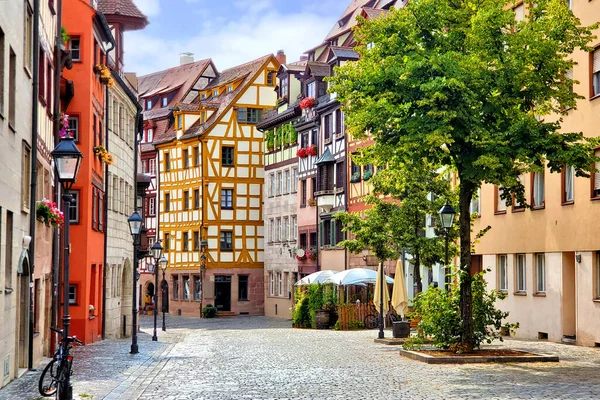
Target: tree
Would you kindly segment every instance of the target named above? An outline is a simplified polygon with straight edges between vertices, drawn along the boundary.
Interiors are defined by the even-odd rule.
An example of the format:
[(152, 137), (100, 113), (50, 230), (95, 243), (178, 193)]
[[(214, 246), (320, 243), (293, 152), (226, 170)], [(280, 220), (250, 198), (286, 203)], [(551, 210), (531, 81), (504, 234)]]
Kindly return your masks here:
[[(371, 207), (363, 213), (338, 213), (335, 217), (341, 221), (345, 231), (351, 232), (355, 238), (341, 242), (342, 246), (356, 253), (368, 249), (382, 262), (391, 258), (397, 258), (403, 249), (413, 256), (414, 278), (417, 284), (417, 294), (422, 291), (420, 269), (422, 265), (430, 268), (436, 263), (441, 263), (444, 259), (444, 236), (438, 231), (435, 237), (426, 237), (425, 232), (426, 215), (435, 216), (444, 203), (452, 200), (452, 192), (446, 174), (440, 174), (430, 165), (425, 164), (397, 167), (395, 158), (378, 158), (374, 147), (363, 149), (364, 155), (355, 160), (362, 164), (388, 165), (385, 169), (380, 167), (371, 181), (374, 193), (365, 197), (365, 203)], [(379, 194), (387, 195), (387, 199), (380, 198)], [(449, 233), (452, 238), (455, 230)]]
[(592, 150), (596, 142), (577, 132), (560, 133), (560, 115), (582, 98), (572, 91), (573, 81), (567, 72), (574, 66), (569, 56), (576, 48), (588, 52), (594, 26), (584, 28), (562, 0), (537, 0), (524, 21), (517, 22), (509, 0), (411, 0), (405, 8), (390, 11), (386, 16), (370, 21), (362, 20), (354, 33), (358, 43), (374, 45), (356, 47), (361, 59), (337, 68), (330, 91), (336, 92), (345, 109), (349, 132), (357, 138), (370, 134), (379, 147), (405, 160), (426, 160), (434, 165), (447, 165), (455, 170), (459, 183), (461, 351), (473, 351), (473, 331), (471, 277), (471, 232), (469, 205), (473, 195), (483, 182), (501, 185), (503, 197), (514, 196), (524, 203), (524, 189), (518, 178), (520, 174), (548, 166), (552, 172), (559, 172), (565, 165), (574, 166), (577, 176), (586, 176), (596, 159)]

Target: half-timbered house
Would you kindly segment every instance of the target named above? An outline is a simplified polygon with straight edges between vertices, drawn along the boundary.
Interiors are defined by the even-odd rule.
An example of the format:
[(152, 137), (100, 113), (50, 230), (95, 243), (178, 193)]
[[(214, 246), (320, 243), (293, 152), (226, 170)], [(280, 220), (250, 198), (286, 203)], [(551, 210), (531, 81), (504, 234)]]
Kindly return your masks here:
[(155, 137), (154, 142), (159, 154), (159, 233), (169, 264), (168, 275), (170, 300), (169, 305), (170, 313), (199, 315), (203, 305), (214, 304), (219, 312), (226, 315), (243, 314), (260, 315), (264, 313), (263, 252), (264, 247), (263, 196), (264, 173), (262, 156), (263, 134), (256, 127), (266, 110), (272, 110), (276, 103), (275, 74), (280, 64), (272, 54), (221, 72), (202, 89), (191, 103), (179, 103), (174, 112), (174, 124), (171, 129)]

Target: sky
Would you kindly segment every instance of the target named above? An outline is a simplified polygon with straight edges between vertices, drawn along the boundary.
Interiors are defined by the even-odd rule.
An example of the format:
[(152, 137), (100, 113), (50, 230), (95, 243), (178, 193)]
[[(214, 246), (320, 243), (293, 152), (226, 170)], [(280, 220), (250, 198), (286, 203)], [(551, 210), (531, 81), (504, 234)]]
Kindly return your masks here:
[(139, 9), (147, 15), (150, 23), (144, 30), (125, 33), (125, 71), (135, 72), (140, 76), (179, 65), (179, 54), (185, 52), (194, 53), (195, 61), (211, 57), (219, 71), (282, 50), (286, 52), (288, 62), (297, 61), (305, 51), (321, 43), (351, 1), (347, 0), (134, 0)]

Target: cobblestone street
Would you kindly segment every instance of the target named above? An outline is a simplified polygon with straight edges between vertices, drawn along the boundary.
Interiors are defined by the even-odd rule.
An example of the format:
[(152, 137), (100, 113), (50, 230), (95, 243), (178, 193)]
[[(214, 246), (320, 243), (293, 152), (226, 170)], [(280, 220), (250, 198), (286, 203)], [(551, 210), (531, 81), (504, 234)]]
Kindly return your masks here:
[[(206, 320), (172, 317), (167, 320), (167, 332), (159, 331), (159, 342), (151, 342), (152, 317), (142, 317), (139, 355), (129, 355), (130, 340), (108, 340), (75, 349), (74, 390), (76, 398), (89, 399), (354, 399), (597, 399), (600, 395), (600, 350), (543, 342), (507, 341), (505, 345), (512, 348), (560, 355), (560, 363), (502, 364), (433, 366), (399, 357), (397, 347), (374, 344), (375, 331), (361, 331), (345, 332), (291, 329), (289, 321), (260, 317), (246, 317)], [(37, 382), (42, 367), (0, 390), (0, 399), (15, 400), (38, 399)]]

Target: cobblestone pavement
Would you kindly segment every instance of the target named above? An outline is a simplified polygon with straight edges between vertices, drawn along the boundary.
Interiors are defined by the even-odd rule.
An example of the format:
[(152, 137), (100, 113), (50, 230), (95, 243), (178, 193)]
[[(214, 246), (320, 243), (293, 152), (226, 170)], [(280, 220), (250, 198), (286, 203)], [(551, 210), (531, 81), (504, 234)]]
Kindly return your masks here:
[[(231, 399), (598, 399), (600, 395), (600, 350), (545, 342), (507, 340), (502, 346), (534, 352), (560, 355), (560, 363), (491, 364), (479, 365), (429, 365), (402, 358), (398, 354), (398, 347), (374, 344), (375, 331), (361, 331), (345, 332), (291, 329), (289, 321), (263, 317), (242, 317), (206, 320), (171, 317), (167, 319), (167, 332), (158, 331), (159, 342), (150, 341), (152, 318), (143, 316), (139, 340), (140, 354), (129, 355), (130, 340), (108, 340), (75, 349), (74, 376), (74, 394), (80, 399), (208, 399), (212, 400)], [(42, 369), (31, 372), (0, 391), (0, 399), (15, 400), (37, 399), (37, 380)]]

